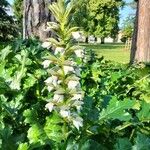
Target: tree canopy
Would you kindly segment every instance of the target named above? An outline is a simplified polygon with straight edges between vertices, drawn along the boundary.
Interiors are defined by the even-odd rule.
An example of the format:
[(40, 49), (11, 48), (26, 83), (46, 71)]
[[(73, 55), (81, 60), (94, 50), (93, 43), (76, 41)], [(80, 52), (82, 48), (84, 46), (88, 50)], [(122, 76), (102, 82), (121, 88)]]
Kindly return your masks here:
[(7, 10), (9, 6), (9, 3), (5, 0), (1, 0), (0, 3), (0, 40), (3, 41), (10, 38), (15, 35), (16, 35), (17, 31), (16, 29), (15, 22), (12, 17), (8, 15)]
[(97, 37), (104, 38), (108, 36), (110, 36), (113, 38), (115, 38), (119, 30), (118, 24), (119, 22), (119, 8), (125, 3), (121, 0), (100, 0), (102, 1), (96, 0), (80, 0), (76, 3), (78, 3), (74, 19), (74, 22), (78, 25), (82, 27), (83, 27), (84, 30), (90, 34), (92, 34), (96, 36)]
[(23, 14), (23, 0), (14, 0), (13, 6), (14, 14), (16, 18), (19, 22), (22, 22)]

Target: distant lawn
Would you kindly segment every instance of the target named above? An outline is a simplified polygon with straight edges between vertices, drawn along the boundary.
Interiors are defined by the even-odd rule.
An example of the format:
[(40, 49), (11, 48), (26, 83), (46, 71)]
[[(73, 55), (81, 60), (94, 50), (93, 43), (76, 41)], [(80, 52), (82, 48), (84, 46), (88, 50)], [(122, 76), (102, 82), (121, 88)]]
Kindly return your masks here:
[(107, 60), (110, 60), (121, 63), (128, 63), (129, 61), (130, 56), (130, 52), (129, 50), (125, 50), (125, 48), (124, 44), (119, 43), (115, 44), (117, 43), (113, 44), (115, 43), (109, 43), (105, 44), (81, 44), (84, 46), (89, 49), (91, 49), (95, 51), (95, 52), (98, 56), (99, 57), (105, 56), (103, 57)]

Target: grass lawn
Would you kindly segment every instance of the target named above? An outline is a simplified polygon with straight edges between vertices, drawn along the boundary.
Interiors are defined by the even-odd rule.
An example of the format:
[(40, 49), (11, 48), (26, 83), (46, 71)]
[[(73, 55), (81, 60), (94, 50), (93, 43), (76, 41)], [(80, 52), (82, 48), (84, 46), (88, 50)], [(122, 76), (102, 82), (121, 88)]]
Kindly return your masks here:
[(107, 60), (110, 60), (121, 63), (128, 63), (129, 61), (130, 56), (130, 52), (129, 50), (125, 50), (125, 48), (124, 44), (119, 43), (115, 44), (117, 43), (108, 43), (106, 44), (81, 44), (84, 46), (89, 49), (91, 49), (95, 51), (95, 53), (99, 56), (97, 57), (105, 56), (103, 57)]

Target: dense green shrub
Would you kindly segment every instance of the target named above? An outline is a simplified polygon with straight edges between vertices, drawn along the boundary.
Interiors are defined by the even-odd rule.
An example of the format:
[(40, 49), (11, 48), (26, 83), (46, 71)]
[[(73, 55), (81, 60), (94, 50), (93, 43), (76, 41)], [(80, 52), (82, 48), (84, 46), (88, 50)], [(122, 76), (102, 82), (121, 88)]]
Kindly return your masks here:
[[(137, 148), (140, 150), (144, 149), (145, 150), (150, 148), (149, 127), (149, 123), (150, 117), (149, 113), (150, 109), (149, 96), (150, 92), (149, 91), (150, 82), (148, 74), (149, 68), (142, 68), (142, 66), (136, 66), (129, 68), (125, 66), (111, 62), (107, 62), (102, 59), (97, 59), (92, 56), (88, 62), (82, 64), (83, 68), (82, 75), (82, 87), (86, 94), (85, 96), (83, 109), (82, 111), (82, 115), (84, 119), (84, 126), (78, 133), (76, 130), (72, 131), (66, 142), (61, 141), (62, 137), (59, 133), (61, 129), (61, 118), (58, 116), (51, 116), (45, 108), (46, 98), (51, 96), (45, 88), (44, 90), (44, 80), (46, 79), (47, 73), (43, 70), (41, 65), (43, 56), (47, 55), (49, 52), (43, 49), (40, 45), (41, 44), (34, 41), (23, 41), (17, 49), (12, 49), (10, 46), (1, 51), (0, 78), (1, 85), (0, 92), (0, 106), (1, 111), (0, 120), (1, 123), (0, 128), (1, 149), (9, 149), (15, 150), (19, 145), (19, 149), (23, 150), (30, 149), (70, 149), (114, 149), (116, 150)], [(61, 142), (60, 147), (55, 143)]]
[[(150, 150), (150, 90), (149, 67), (146, 67), (142, 64), (130, 67), (105, 61), (103, 58), (97, 59), (95, 54), (85, 49), (85, 54), (82, 60), (76, 57), (72, 58), (71, 54), (77, 47), (73, 45), (73, 40), (71, 40), (71, 32), (64, 32), (64, 26), (69, 23), (65, 20), (57, 22), (61, 24), (52, 23), (48, 24), (50, 28), (56, 31), (60, 41), (50, 38), (48, 43), (44, 43), (48, 46), (52, 43), (56, 45), (64, 46), (68, 45), (67, 50), (68, 55), (61, 55), (61, 53), (55, 54), (56, 49), (52, 49), (48, 50), (41, 47), (41, 43), (35, 40), (18, 41), (14, 46), (9, 46), (0, 51), (0, 112), (0, 149), (5, 150), (35, 150), (39, 149), (44, 150), (50, 149), (59, 150), (83, 150), (98, 149), (107, 150), (111, 149), (118, 150)], [(59, 105), (57, 105), (56, 109), (48, 111), (46, 108), (47, 102), (52, 102), (53, 98), (54, 92), (47, 90), (47, 86), (45, 86), (45, 81), (52, 73), (59, 74), (59, 72), (55, 71), (53, 67), (60, 67), (64, 70), (62, 66), (68, 64), (68, 61), (61, 61), (69, 58), (76, 59), (75, 67), (81, 68), (80, 82), (82, 90), (85, 92), (82, 108), (79, 112), (72, 107), (70, 97), (68, 97), (69, 93), (66, 94), (69, 99), (63, 101), (63, 104), (69, 105), (70, 111), (77, 112), (82, 118), (82, 125), (80, 124), (73, 126), (72, 122), (69, 124), (66, 117), (63, 118), (59, 113)], [(63, 19), (62, 14), (64, 14), (68, 17), (71, 7), (64, 7), (63, 1), (59, 0), (59, 3), (55, 3), (51, 8), (52, 12), (56, 12), (54, 7), (58, 9), (61, 5), (63, 8), (58, 11), (57, 19)], [(42, 63), (45, 58), (50, 60), (55, 63), (50, 63), (43, 69)], [(62, 87), (68, 88), (65, 82), (68, 75), (63, 74), (64, 79)], [(63, 92), (60, 88), (58, 92)], [(66, 31), (70, 31), (69, 27)], [(69, 33), (69, 36), (64, 36)], [(63, 33), (63, 36), (59, 36)]]

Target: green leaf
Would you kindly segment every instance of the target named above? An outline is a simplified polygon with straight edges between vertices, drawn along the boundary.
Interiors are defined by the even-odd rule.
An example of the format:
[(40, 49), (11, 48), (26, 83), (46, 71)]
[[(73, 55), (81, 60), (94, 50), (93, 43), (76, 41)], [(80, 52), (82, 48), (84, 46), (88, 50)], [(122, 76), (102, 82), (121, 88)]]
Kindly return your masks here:
[(62, 131), (64, 127), (63, 128), (62, 119), (57, 115), (55, 114), (50, 117), (47, 117), (46, 119), (46, 123), (44, 129), (45, 132), (49, 138), (50, 139), (57, 142), (61, 142), (63, 139), (64, 141), (67, 135), (67, 132), (65, 136)]
[(43, 127), (42, 126), (38, 124), (35, 124), (33, 125), (29, 128), (27, 138), (28, 136), (29, 142), (29, 143), (34, 144), (44, 145), (47, 138), (47, 135), (46, 137), (44, 130), (43, 132)]
[(0, 59), (2, 61), (4, 61), (9, 54), (11, 51), (12, 53), (11, 46), (7, 46), (7, 47), (2, 50), (1, 49), (0, 56), (1, 54)]
[(137, 115), (139, 119), (141, 122), (145, 122), (146, 120), (146, 122), (150, 121), (150, 103), (145, 103), (147, 102), (143, 101), (141, 107), (141, 111), (137, 113)]
[(136, 139), (136, 144), (133, 146), (133, 150), (150, 150), (150, 138), (143, 134), (139, 133)]
[(38, 118), (36, 110), (34, 109), (32, 110), (28, 109), (24, 111), (23, 115), (25, 118), (24, 122), (27, 123), (32, 124), (36, 124), (38, 122), (37, 118)]
[(26, 143), (21, 143), (18, 148), (17, 150), (28, 150), (29, 148), (28, 144)]
[(113, 149), (118, 150), (131, 150), (132, 149), (132, 145), (130, 141), (126, 138), (119, 138), (116, 144), (115, 143), (115, 148)]
[(84, 143), (81, 143), (80, 141), (79, 149), (82, 150), (106, 150), (106, 148), (99, 143), (91, 139), (84, 141)]
[(30, 88), (31, 87), (35, 84), (37, 80), (32, 74), (28, 74), (29, 77), (26, 79), (25, 78), (24, 85), (24, 89)]
[(10, 89), (8, 85), (6, 84), (5, 79), (0, 77), (0, 94), (3, 94), (7, 92), (5, 91), (8, 91)]
[(112, 98), (109, 103), (109, 104), (105, 110), (104, 108), (100, 114), (99, 120), (102, 121), (102, 120), (115, 119), (119, 119), (121, 121), (127, 121), (131, 119), (131, 116), (126, 110), (130, 109), (137, 103), (133, 100), (126, 99), (122, 101), (118, 101), (116, 97), (112, 97)]

